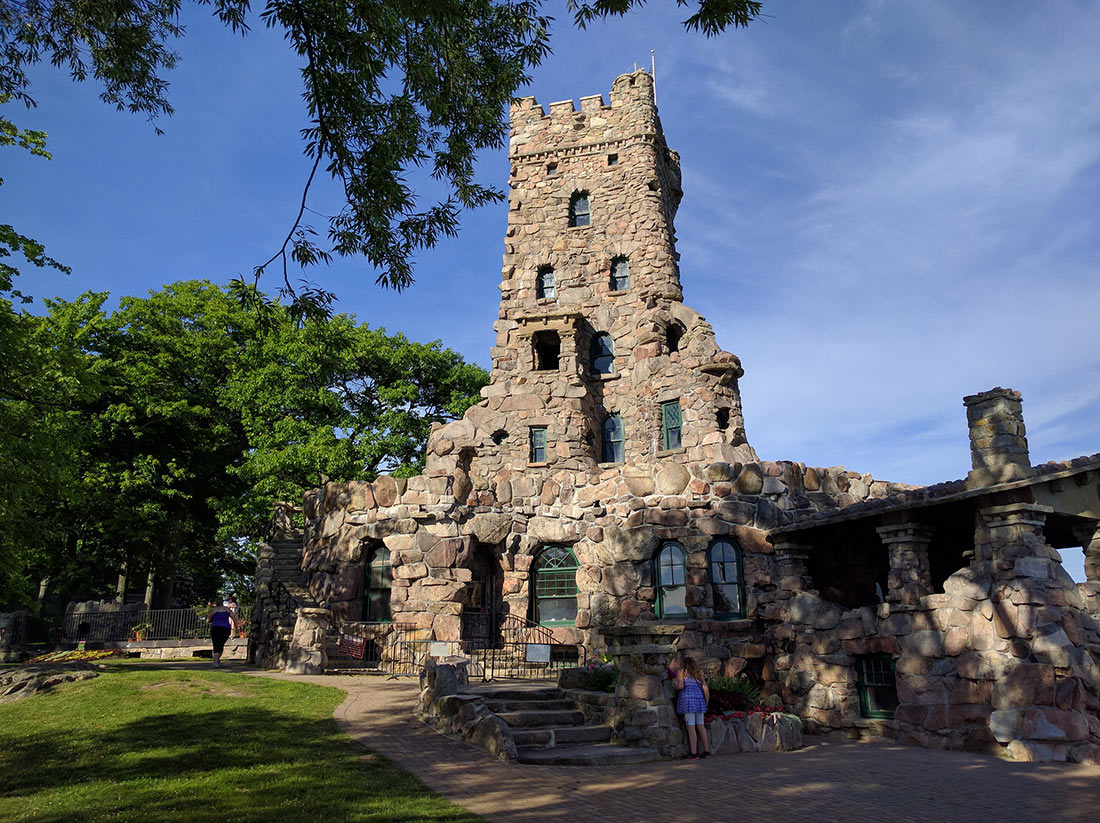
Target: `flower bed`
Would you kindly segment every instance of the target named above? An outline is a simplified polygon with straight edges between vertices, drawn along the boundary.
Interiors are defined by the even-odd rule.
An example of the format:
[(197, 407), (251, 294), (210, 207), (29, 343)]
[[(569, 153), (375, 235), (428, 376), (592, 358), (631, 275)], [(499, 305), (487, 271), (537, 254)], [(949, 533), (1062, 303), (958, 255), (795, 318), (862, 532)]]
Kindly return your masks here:
[(712, 754), (730, 754), (744, 752), (773, 751), (790, 751), (803, 747), (802, 723), (799, 717), (779, 710), (761, 706), (757, 706), (747, 711), (733, 711), (718, 715), (706, 715), (706, 726)]
[(123, 650), (112, 649), (114, 650), (101, 649), (84, 651), (79, 650), (50, 652), (27, 660), (24, 664), (83, 662), (94, 661), (123, 654)]

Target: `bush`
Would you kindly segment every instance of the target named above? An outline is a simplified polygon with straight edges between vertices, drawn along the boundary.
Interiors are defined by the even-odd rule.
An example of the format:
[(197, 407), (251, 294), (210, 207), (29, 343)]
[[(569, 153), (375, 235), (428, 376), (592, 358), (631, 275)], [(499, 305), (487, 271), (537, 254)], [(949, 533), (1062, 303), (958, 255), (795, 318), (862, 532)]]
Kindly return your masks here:
[(729, 711), (746, 711), (758, 705), (761, 699), (761, 690), (743, 674), (736, 678), (724, 677), (716, 677), (709, 679), (707, 683), (710, 693), (710, 700), (708, 706), (708, 711), (717, 714)]
[(593, 669), (588, 672), (585, 682), (585, 689), (591, 691), (614, 692), (619, 678), (619, 671), (616, 667), (602, 666)]

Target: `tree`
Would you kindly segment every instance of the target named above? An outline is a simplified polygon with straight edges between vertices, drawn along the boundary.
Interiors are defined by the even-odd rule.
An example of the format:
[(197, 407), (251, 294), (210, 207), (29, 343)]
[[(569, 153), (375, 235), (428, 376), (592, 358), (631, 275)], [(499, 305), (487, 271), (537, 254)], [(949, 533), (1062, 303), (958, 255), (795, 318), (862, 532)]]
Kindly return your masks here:
[[(379, 282), (400, 290), (412, 282), (412, 254), (457, 231), (460, 211), (503, 199), (502, 191), (474, 179), (474, 160), (478, 150), (501, 145), (506, 134), (505, 108), (549, 50), (551, 18), (543, 14), (540, 0), (268, 0), (258, 18), (267, 27), (282, 29), (289, 44), (302, 59), (303, 95), (311, 123), (303, 132), (306, 153), (314, 162), (287, 234), (270, 258), (254, 269), (257, 280), (272, 264), (281, 267), (284, 290), (306, 308), (325, 311), (331, 296), (313, 291), (297, 296), (290, 282), (288, 262), (304, 267), (329, 261), (333, 256), (363, 256), (377, 269)], [(159, 131), (159, 119), (172, 113), (165, 74), (178, 61), (172, 43), (185, 33), (179, 22), (180, 0), (97, 0), (76, 4), (55, 0), (0, 0), (0, 94), (33, 106), (28, 69), (45, 58), (80, 82), (94, 75), (105, 103), (147, 116)], [(697, 8), (683, 25), (712, 37), (728, 27), (746, 26), (762, 12), (755, 0), (677, 0), (679, 5)], [(305, 220), (312, 181), (322, 166), (344, 188), (345, 204), (339, 213), (325, 217), (324, 237)], [(596, 18), (625, 14), (646, 0), (568, 0), (575, 22), (582, 26)], [(197, 0), (234, 31), (246, 33), (251, 21), (248, 0)], [(412, 168), (427, 168), (445, 191), (439, 201), (425, 205), (406, 179)]]
[(410, 475), (420, 468), (431, 423), (455, 418), (476, 400), (488, 374), (437, 343), (421, 344), (361, 324), (345, 315), (301, 321), (277, 303), (256, 314), (234, 296), (204, 280), (170, 284), (144, 298), (127, 297), (109, 316), (103, 309), (107, 294), (86, 294), (74, 301), (48, 301), (45, 318), (0, 307), (0, 346), (16, 356), (0, 363), (0, 606), (28, 601), (38, 580), (49, 577), (53, 591), (110, 594), (121, 567), (141, 582), (149, 571), (159, 580), (157, 603), (164, 605), (173, 597), (172, 580), (187, 581), (182, 600), (211, 598), (227, 575), (250, 573), (255, 566), (250, 541), (262, 536), (276, 500), (295, 499), (325, 480), (372, 479), (380, 470)]

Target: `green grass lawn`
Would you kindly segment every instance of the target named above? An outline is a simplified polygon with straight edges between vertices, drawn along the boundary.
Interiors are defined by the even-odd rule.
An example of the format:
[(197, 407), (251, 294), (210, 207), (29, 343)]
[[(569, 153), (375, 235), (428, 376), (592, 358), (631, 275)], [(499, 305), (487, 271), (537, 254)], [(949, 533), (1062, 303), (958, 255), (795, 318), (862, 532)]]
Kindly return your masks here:
[(0, 706), (0, 821), (226, 821), (261, 821), (327, 823), (342, 821), (478, 821), (477, 817), (432, 793), (417, 779), (379, 755), (367, 753), (338, 730), (331, 713), (344, 697), (338, 689), (227, 673), (113, 664), (98, 678)]

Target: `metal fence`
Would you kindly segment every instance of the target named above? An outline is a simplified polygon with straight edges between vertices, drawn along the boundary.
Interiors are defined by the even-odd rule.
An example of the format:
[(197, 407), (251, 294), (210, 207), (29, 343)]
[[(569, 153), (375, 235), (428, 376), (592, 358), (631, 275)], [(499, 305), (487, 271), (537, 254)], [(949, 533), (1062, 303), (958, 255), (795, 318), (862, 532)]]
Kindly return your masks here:
[(82, 642), (120, 642), (140, 639), (148, 641), (163, 640), (202, 640), (210, 638), (210, 624), (204, 609), (201, 613), (189, 608), (140, 611), (72, 612), (52, 620), (30, 620), (24, 632), (23, 643), (27, 645), (56, 645)]

